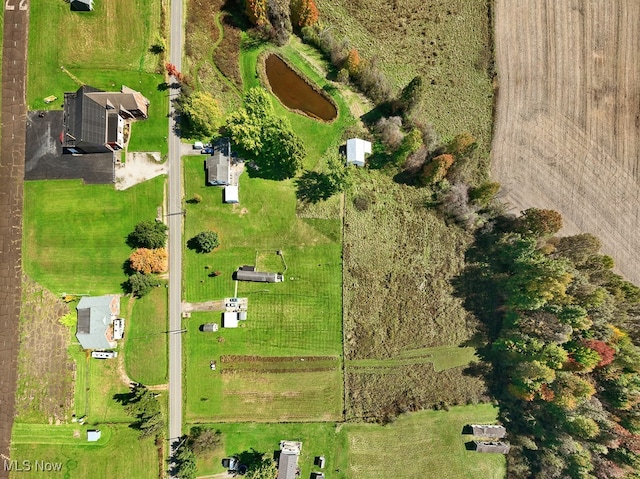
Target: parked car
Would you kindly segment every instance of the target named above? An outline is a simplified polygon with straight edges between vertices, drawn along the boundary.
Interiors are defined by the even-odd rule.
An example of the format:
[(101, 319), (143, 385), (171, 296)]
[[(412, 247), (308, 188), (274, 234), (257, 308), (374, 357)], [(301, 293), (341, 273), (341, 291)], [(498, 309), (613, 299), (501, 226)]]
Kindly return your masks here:
[(193, 145), (193, 149), (200, 150), (204, 148), (204, 144), (200, 141), (195, 141)]
[(205, 147), (199, 152), (202, 154), (213, 154), (214, 152), (213, 148), (209, 147)]

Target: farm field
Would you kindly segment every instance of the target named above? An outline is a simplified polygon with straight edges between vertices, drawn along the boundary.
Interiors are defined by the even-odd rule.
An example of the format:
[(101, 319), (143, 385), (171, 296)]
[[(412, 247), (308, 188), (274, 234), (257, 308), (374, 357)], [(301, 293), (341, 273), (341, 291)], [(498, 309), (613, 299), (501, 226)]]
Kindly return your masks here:
[[(95, 428), (76, 424), (58, 425), (34, 425), (16, 424), (13, 429), (11, 459), (18, 461), (18, 465), (22, 465), (23, 460), (31, 461), (32, 470), (15, 472), (10, 473), (11, 478), (75, 477), (82, 478), (101, 478), (124, 477), (133, 479), (156, 478), (158, 471), (158, 458), (156, 448), (152, 439), (142, 441), (138, 440), (138, 432), (125, 425), (100, 425), (101, 437), (96, 443), (88, 443), (86, 430)], [(53, 463), (61, 463), (60, 472), (35, 471), (35, 460)]]
[(408, 83), (415, 75), (422, 75), (427, 86), (425, 95), (416, 117), (433, 125), (441, 137), (450, 138), (461, 132), (469, 132), (478, 139), (481, 157), (486, 157), (487, 165), (491, 139), (492, 107), (493, 96), (491, 74), (492, 56), (488, 4), (487, 0), (465, 0), (381, 2), (376, 0), (317, 0), (321, 21), (338, 36), (346, 37), (365, 59), (372, 60), (386, 73), (397, 91)]
[(123, 266), (131, 251), (124, 241), (137, 222), (155, 218), (158, 207), (162, 205), (163, 177), (159, 177), (123, 191), (115, 191), (112, 185), (85, 185), (79, 180), (47, 181), (26, 182), (24, 190), (23, 262), (25, 273), (55, 294), (67, 293), (96, 295), (121, 292), (121, 283), (126, 280)]
[(167, 290), (164, 286), (152, 289), (149, 294), (140, 299), (128, 299), (129, 308), (122, 305), (121, 313), (126, 318), (126, 333), (124, 341), (124, 360), (127, 374), (132, 380), (148, 386), (167, 383), (168, 365), (168, 349)]
[[(41, 0), (30, 5), (30, 31), (28, 59), (27, 105), (29, 110), (44, 109), (61, 109), (65, 91), (76, 91), (80, 82), (103, 90), (120, 89), (123, 84), (139, 91), (150, 100), (149, 118), (134, 125), (129, 149), (133, 151), (159, 151), (166, 154), (168, 93), (158, 88), (164, 80), (158, 69), (162, 62), (159, 55), (151, 54), (150, 47), (158, 40), (162, 27), (160, 23), (162, 0), (118, 0), (107, 2), (96, 2), (94, 12), (71, 12), (68, 3), (55, 0)], [(47, 105), (43, 99), (52, 94), (59, 99)]]
[[(240, 205), (222, 204), (222, 189), (205, 186), (203, 157), (184, 157), (185, 199), (199, 193), (203, 202), (186, 205), (185, 240), (205, 229), (212, 229), (219, 234), (220, 246), (211, 254), (199, 254), (186, 247), (183, 255), (185, 299), (192, 302), (218, 300), (235, 296), (248, 298), (248, 319), (236, 329), (221, 329), (216, 333), (202, 333), (197, 329), (206, 322), (220, 323), (220, 312), (193, 313), (185, 322), (188, 332), (185, 336), (186, 392), (186, 415), (188, 421), (311, 421), (340, 419), (342, 410), (342, 363), (340, 227), (338, 214), (310, 224), (296, 215), (295, 191), (291, 181), (278, 182), (251, 177), (245, 172), (240, 178)], [(284, 271), (285, 282), (272, 284), (240, 282), (234, 285), (232, 273), (242, 264), (255, 264), (258, 270)], [(214, 373), (208, 366), (213, 359), (220, 368)], [(281, 358), (278, 367), (273, 367), (274, 356)], [(320, 365), (314, 362), (319, 356), (323, 357)], [(213, 271), (219, 271), (221, 275), (210, 277)]]
[(532, 0), (513, 2), (498, 0), (496, 4), (496, 62), (500, 81), (492, 157), (492, 176), (502, 184), (506, 199), (516, 211), (530, 207), (555, 209), (563, 215), (566, 234), (589, 232), (602, 239), (604, 252), (614, 258), (618, 271), (632, 282), (640, 283), (640, 273), (636, 252), (640, 239), (640, 131), (638, 127), (640, 78), (637, 67), (640, 26), (636, 20), (640, 14), (640, 5), (637, 1), (551, 2)]

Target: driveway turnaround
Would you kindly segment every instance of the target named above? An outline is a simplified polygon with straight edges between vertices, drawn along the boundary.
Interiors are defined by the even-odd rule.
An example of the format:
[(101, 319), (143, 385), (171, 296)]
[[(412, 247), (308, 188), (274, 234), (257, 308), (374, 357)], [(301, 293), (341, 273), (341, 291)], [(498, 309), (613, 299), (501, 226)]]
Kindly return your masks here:
[(4, 466), (4, 460), (9, 459), (9, 448), (14, 417), (17, 370), (18, 328), (21, 299), (21, 260), (22, 216), (26, 113), (25, 91), (29, 6), (29, 0), (5, 0), (3, 43), (2, 52), (2, 98), (0, 144), (0, 332), (0, 426), (0, 479), (9, 477), (9, 472)]

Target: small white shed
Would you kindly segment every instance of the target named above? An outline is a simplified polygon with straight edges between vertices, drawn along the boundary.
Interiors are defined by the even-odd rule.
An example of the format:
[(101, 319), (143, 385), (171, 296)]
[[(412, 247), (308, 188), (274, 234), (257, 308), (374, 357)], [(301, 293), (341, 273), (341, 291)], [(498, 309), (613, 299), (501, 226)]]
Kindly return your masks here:
[(96, 429), (97, 430), (88, 430), (87, 433), (87, 441), (90, 442), (95, 442), (99, 440), (101, 436), (101, 431)]
[(226, 328), (237, 328), (238, 326), (238, 313), (236, 312), (224, 312), (223, 315), (223, 327)]
[(346, 148), (347, 156), (347, 164), (352, 164), (356, 166), (363, 167), (365, 166), (365, 154), (371, 154), (372, 150), (372, 144), (368, 141), (357, 138), (347, 140)]
[(229, 185), (224, 187), (224, 203), (239, 203), (239, 187), (236, 185)]

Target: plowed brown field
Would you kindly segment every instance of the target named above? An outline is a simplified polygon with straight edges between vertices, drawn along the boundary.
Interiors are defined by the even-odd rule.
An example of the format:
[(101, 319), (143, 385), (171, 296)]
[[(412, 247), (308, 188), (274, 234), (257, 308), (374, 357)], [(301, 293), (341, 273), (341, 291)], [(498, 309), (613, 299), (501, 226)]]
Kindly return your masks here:
[(496, 0), (495, 15), (496, 66), (500, 76), (492, 154), (492, 176), (503, 185), (506, 200), (519, 210), (532, 206), (554, 209), (562, 213), (565, 225), (563, 233), (591, 232), (602, 239), (604, 252), (614, 257), (619, 271), (633, 282), (640, 283), (640, 270), (637, 252), (640, 245), (640, 2), (636, 0)]

